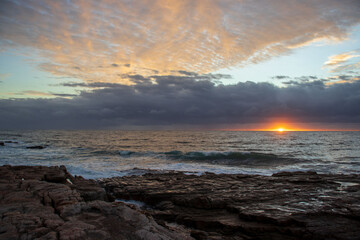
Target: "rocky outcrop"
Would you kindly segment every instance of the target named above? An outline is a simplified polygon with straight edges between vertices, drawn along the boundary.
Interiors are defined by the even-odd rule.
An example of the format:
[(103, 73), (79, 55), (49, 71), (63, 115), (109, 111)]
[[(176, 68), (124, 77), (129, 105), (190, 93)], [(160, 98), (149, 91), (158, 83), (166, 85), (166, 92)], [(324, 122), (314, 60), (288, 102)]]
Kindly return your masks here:
[(360, 239), (360, 175), (325, 175), (312, 172), (285, 172), (276, 174), (272, 176), (209, 174), (199, 176), (193, 175), (187, 175), (177, 172), (158, 174), (146, 174), (142, 176), (133, 176), (104, 179), (99, 182), (114, 198), (141, 201), (149, 206), (143, 210), (154, 217), (158, 223), (166, 226), (174, 223), (183, 225), (191, 231), (191, 235), (197, 239)]
[[(1, 166), (0, 171), (0, 239), (193, 239), (360, 239), (360, 175), (328, 175), (311, 172), (282, 172), (272, 176), (209, 174), (199, 176), (173, 172), (164, 173), (156, 172), (143, 175), (104, 179), (96, 181), (70, 175), (63, 166), (57, 167)], [(146, 204), (140, 208), (135, 204), (121, 203), (127, 200), (137, 200)]]
[(64, 167), (55, 167), (1, 166), (0, 171), (0, 239), (61, 239), (65, 240), (69, 239), (191, 239), (190, 234), (181, 228), (170, 228), (159, 225), (149, 216), (120, 202), (110, 202), (106, 192), (94, 181), (86, 180), (81, 177), (74, 177), (69, 174)]

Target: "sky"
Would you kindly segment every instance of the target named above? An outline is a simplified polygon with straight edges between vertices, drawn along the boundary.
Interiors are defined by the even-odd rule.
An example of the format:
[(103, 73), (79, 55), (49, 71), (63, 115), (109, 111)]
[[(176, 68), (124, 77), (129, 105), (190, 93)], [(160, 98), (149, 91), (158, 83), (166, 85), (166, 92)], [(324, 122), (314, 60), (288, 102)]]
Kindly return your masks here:
[(0, 0), (0, 129), (186, 129), (269, 130), (279, 128), (290, 130), (360, 130), (360, 1), (356, 0), (179, 0), (106, 0), (102, 1), (92, 0)]

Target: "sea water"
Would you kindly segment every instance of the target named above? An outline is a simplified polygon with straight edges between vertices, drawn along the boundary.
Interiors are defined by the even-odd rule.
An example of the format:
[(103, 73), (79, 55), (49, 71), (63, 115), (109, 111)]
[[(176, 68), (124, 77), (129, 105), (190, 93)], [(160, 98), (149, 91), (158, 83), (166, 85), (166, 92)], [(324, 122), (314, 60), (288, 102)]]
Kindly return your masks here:
[[(360, 132), (287, 132), (227, 131), (145, 131), (96, 130), (92, 131), (0, 131), (0, 141), (5, 142), (5, 146), (0, 146), (0, 165), (65, 165), (72, 175), (81, 175), (87, 178), (98, 178), (136, 174), (142, 174), (152, 170), (174, 170), (200, 174), (205, 172), (224, 173), (239, 173), (269, 175), (281, 171), (306, 171), (310, 170), (322, 173), (341, 173), (345, 174), (360, 173)], [(27, 149), (32, 146), (43, 146), (45, 149)]]

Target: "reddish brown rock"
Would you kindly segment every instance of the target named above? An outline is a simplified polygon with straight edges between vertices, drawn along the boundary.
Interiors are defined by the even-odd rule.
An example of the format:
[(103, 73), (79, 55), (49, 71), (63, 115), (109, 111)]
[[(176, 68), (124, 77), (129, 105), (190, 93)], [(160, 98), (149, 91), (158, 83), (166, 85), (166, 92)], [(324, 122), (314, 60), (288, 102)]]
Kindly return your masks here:
[(153, 208), (143, 209), (161, 224), (177, 223), (192, 229), (191, 236), (197, 239), (354, 239), (360, 239), (360, 175), (324, 175), (313, 172), (278, 173), (271, 176), (208, 174), (200, 176), (190, 175), (174, 172), (159, 174), (148, 174), (141, 176), (134, 176), (105, 179), (101, 180), (101, 184), (117, 199), (131, 199), (144, 202)]
[(60, 239), (65, 240), (76, 239), (191, 239), (190, 232), (182, 231), (175, 231), (158, 224), (150, 217), (122, 203), (112, 202), (107, 202), (107, 196), (104, 190), (94, 181), (86, 180), (80, 177), (74, 177), (69, 174), (64, 167), (51, 167), (1, 166), (0, 171), (0, 239)]

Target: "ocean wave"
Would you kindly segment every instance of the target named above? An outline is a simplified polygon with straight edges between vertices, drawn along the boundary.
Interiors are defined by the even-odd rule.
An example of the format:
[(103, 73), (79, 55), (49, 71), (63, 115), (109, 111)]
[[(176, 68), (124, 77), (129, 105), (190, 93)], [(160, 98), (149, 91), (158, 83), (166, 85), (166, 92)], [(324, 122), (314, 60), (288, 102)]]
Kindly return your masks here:
[(119, 155), (124, 156), (128, 156), (135, 153), (136, 152), (125, 150), (120, 150), (119, 153)]
[(265, 165), (288, 164), (292, 164), (298, 160), (290, 158), (278, 156), (274, 154), (255, 152), (242, 152), (230, 151), (226, 152), (212, 151), (200, 151), (188, 152), (184, 153), (180, 151), (172, 151), (164, 153), (168, 158), (176, 160), (187, 161), (197, 161), (206, 162), (214, 164), (237, 165)]
[(95, 150), (97, 151), (92, 151), (89, 153), (96, 155), (101, 155), (116, 156), (120, 155), (121, 156), (128, 156), (135, 153), (135, 152), (127, 150)]
[(0, 133), (0, 137), (22, 137), (23, 135), (22, 134), (8, 133)]
[(165, 152), (154, 152), (152, 151), (140, 152), (129, 150), (121, 149), (123, 150), (105, 150), (91, 151), (91, 154), (102, 155), (106, 155), (117, 156), (121, 158), (134, 158), (143, 157), (157, 159), (163, 159), (171, 161), (199, 163), (203, 162), (204, 163), (219, 165), (244, 166), (244, 165), (251, 166), (271, 166), (292, 164), (297, 163), (303, 160), (286, 155), (281, 156), (279, 155), (268, 153), (264, 153), (252, 151), (198, 151), (184, 152), (176, 150)]

